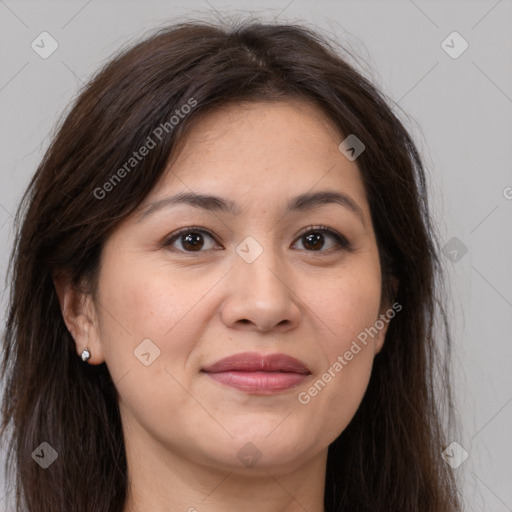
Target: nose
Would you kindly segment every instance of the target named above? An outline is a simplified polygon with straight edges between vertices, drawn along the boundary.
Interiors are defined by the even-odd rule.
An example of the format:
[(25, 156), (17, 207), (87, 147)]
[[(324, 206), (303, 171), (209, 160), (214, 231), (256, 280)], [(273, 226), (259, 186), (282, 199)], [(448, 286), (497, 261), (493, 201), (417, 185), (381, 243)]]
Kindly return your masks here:
[(286, 332), (297, 327), (300, 322), (300, 299), (294, 290), (293, 281), (290, 270), (285, 267), (285, 263), (269, 249), (265, 249), (261, 255), (254, 261), (250, 263), (237, 256), (234, 263), (234, 267), (229, 275), (228, 293), (223, 305), (221, 313), (222, 319), (226, 326), (239, 329), (264, 332), (274, 330), (281, 332)]

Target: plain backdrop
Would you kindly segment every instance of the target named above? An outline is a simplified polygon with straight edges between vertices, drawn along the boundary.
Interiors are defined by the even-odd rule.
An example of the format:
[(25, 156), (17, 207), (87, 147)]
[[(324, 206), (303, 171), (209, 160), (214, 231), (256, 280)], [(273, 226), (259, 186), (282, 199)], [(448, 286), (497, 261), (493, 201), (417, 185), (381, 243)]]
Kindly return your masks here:
[[(281, 0), (256, 2), (248, 0), (126, 1), (47, 1), (0, 0), (0, 107), (1, 111), (0, 200), (0, 269), (3, 279), (13, 241), (13, 216), (22, 193), (49, 144), (52, 129), (81, 86), (120, 47), (143, 36), (149, 30), (177, 19), (213, 19), (224, 16), (255, 17), (261, 20), (304, 23), (328, 33), (357, 56), (359, 69), (376, 83), (405, 112), (402, 117), (421, 150), (428, 170), (432, 210), (445, 248), (443, 259), (450, 275), (454, 350), (453, 366), (457, 411), (461, 415), (462, 431), (456, 441), (469, 455), (454, 471), (460, 479), (467, 511), (512, 511), (512, 374), (510, 370), (512, 318), (512, 66), (512, 0), (441, 1), (412, 0), (388, 1)], [(58, 44), (57, 50), (45, 60), (31, 47), (47, 31)], [(0, 510), (7, 510), (11, 492), (1, 486), (0, 491)], [(7, 290), (2, 291), (2, 326), (7, 305)]]

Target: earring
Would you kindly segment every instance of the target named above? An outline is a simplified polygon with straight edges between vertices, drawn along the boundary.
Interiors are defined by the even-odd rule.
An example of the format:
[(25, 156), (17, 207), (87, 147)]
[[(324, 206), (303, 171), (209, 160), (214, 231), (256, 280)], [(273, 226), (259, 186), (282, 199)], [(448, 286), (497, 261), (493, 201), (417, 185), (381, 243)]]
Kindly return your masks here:
[(89, 360), (90, 356), (90, 352), (88, 348), (87, 348), (82, 352), (81, 357), (84, 362), (87, 362)]

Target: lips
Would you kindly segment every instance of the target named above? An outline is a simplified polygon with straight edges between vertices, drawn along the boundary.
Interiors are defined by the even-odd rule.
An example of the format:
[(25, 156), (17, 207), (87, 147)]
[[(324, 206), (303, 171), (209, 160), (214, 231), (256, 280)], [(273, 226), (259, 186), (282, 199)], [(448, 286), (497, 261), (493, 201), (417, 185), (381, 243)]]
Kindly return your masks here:
[(202, 369), (207, 375), (218, 382), (250, 393), (266, 395), (289, 389), (298, 385), (312, 372), (299, 360), (285, 354), (270, 354), (264, 355), (253, 352), (246, 352), (224, 358)]
[(227, 357), (201, 370), (210, 373), (216, 373), (229, 371), (252, 372), (262, 371), (263, 372), (291, 372), (301, 374), (309, 374), (310, 372), (306, 366), (297, 359), (284, 354), (273, 354), (263, 355), (253, 352), (246, 352)]

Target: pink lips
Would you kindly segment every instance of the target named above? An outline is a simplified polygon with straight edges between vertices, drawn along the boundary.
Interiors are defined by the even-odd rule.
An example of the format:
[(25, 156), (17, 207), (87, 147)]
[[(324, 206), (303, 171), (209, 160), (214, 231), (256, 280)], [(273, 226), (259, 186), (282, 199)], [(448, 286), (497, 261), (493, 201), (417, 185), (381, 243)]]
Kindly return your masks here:
[(224, 358), (209, 366), (202, 369), (209, 377), (219, 382), (249, 393), (270, 394), (289, 389), (298, 385), (311, 373), (305, 365), (295, 358), (282, 354), (274, 354), (264, 355), (253, 352), (247, 352)]

